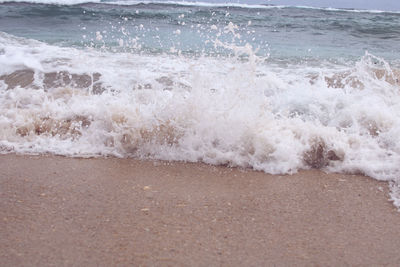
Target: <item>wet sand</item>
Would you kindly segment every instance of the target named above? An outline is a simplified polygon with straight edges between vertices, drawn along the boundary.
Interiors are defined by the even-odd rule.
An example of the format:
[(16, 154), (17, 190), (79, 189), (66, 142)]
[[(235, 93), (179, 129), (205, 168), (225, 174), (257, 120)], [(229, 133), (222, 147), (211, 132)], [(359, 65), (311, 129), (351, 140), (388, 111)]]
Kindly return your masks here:
[(158, 162), (121, 159), (77, 159), (49, 156), (28, 156), (4, 155), (0, 158), (0, 257), (2, 266), (125, 266), (129, 265), (158, 266), (288, 266), (336, 266), (341, 265), (396, 266), (400, 265), (400, 214), (388, 199), (387, 184), (366, 177), (336, 174), (326, 174), (320, 171), (306, 171), (290, 176), (274, 176), (259, 172), (196, 164)]

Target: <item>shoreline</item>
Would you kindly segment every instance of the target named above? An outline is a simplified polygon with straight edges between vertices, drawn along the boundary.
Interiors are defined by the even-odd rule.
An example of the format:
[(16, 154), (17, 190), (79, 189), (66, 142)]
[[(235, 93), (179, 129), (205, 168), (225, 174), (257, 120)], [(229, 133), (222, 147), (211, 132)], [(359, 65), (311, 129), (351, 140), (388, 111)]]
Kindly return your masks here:
[(69, 158), (47, 155), (43, 156), (9, 155), (0, 155), (0, 255), (4, 266), (95, 265), (221, 265), (225, 266), (248, 265), (381, 265), (394, 266), (400, 263), (398, 252), (400, 245), (400, 214), (389, 200), (387, 183), (358, 175), (329, 174), (316, 170), (304, 171), (291, 175), (271, 175), (260, 172), (195, 163), (166, 162), (111, 158)]

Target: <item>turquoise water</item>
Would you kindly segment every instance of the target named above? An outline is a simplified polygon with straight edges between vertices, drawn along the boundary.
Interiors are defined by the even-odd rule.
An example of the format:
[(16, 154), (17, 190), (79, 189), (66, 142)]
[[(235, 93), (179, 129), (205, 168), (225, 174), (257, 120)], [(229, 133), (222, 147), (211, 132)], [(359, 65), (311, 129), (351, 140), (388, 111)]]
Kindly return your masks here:
[[(250, 44), (259, 56), (267, 56), (272, 60), (282, 61), (327, 60), (335, 61), (348, 60), (358, 60), (366, 51), (396, 63), (400, 58), (400, 13), (348, 10), (287, 7), (256, 6), (252, 8), (245, 6), (189, 5), (150, 3), (134, 3), (123, 5), (109, 1), (105, 3), (87, 3), (75, 5), (52, 5), (28, 3), (0, 3), (0, 30), (13, 35), (31, 38), (55, 45), (81, 47), (93, 47), (129, 51), (133, 53), (166, 53), (179, 52), (190, 55), (226, 55), (232, 51), (214, 45), (215, 39), (236, 44)], [(234, 23), (236, 36), (226, 30), (229, 23)], [(96, 32), (101, 34), (101, 41), (97, 37)]]

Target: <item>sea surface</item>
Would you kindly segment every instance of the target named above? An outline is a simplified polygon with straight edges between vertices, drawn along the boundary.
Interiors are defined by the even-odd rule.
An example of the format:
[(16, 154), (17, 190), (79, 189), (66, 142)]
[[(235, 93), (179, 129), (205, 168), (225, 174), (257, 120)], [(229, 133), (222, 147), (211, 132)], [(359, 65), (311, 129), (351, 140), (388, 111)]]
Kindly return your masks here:
[(294, 173), (302, 169), (317, 168), (330, 172), (365, 174), (376, 179), (390, 182), (394, 204), (400, 205), (400, 12), (281, 6), (166, 2), (53, 0), (49, 1), (0, 1), (0, 153), (51, 154), (82, 157), (101, 157), (110, 156), (195, 162), (251, 168), (274, 174)]

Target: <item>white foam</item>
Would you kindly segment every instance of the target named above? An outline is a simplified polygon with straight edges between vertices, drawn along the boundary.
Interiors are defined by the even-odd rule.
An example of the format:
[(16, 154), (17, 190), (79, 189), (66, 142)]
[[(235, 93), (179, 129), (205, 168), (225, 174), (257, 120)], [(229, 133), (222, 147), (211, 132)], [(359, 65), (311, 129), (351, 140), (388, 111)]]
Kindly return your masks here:
[[(34, 83), (10, 87), (3, 79), (0, 83), (0, 148), (3, 152), (36, 153), (52, 153), (70, 156), (100, 156), (105, 155), (187, 161), (248, 167), (274, 174), (294, 172), (312, 167), (347, 173), (363, 173), (380, 180), (392, 181), (398, 185), (400, 174), (400, 104), (399, 85), (386, 61), (367, 54), (354, 66), (332, 65), (278, 67), (259, 59), (253, 54), (250, 46), (239, 47), (227, 44), (220, 45), (249, 55), (249, 61), (225, 58), (191, 58), (170, 55), (156, 56), (102, 52), (89, 49), (81, 50), (57, 47), (0, 33), (0, 76), (11, 77), (16, 70), (30, 70), (34, 72)], [(64, 85), (45, 85), (47, 76), (57, 72), (70, 74), (70, 80), (74, 77), (90, 77), (94, 82), (81, 89), (71, 82)], [(101, 75), (97, 82), (101, 87), (100, 92), (95, 93), (95, 75)], [(395, 189), (392, 196), (399, 203)]]

